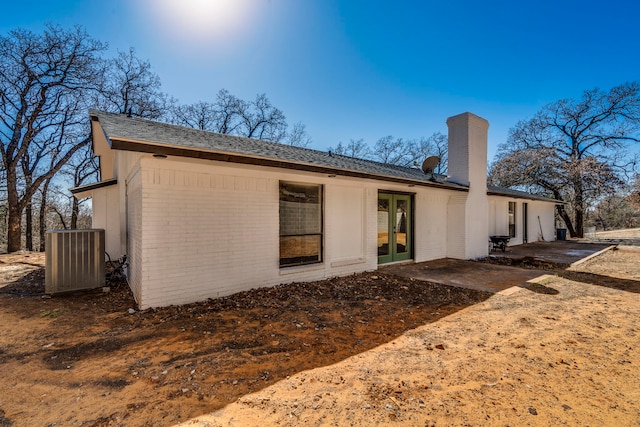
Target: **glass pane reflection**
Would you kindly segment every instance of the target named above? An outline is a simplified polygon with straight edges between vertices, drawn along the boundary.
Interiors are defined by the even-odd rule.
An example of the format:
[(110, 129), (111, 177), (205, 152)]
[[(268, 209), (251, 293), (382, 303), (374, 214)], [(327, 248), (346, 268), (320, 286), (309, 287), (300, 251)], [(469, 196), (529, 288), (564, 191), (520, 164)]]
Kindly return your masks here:
[(389, 199), (378, 199), (378, 215), (377, 219), (378, 237), (377, 236), (378, 244), (378, 256), (388, 255), (390, 250), (389, 243), (389, 215), (390, 211), (389, 206)]
[(407, 200), (397, 200), (396, 221), (396, 253), (403, 253), (407, 251)]

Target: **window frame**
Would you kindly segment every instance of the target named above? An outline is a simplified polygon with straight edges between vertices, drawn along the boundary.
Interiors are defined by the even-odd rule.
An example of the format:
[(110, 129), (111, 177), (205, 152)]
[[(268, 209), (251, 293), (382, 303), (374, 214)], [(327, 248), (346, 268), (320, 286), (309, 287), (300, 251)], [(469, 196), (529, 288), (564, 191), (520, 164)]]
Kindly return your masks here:
[[(314, 183), (280, 180), (278, 188), (279, 190), (279, 268), (289, 268), (315, 264), (320, 264), (324, 262), (324, 234), (325, 198), (324, 200), (325, 190), (324, 185)], [(318, 212), (319, 232), (309, 233), (283, 233), (282, 227), (283, 203), (282, 194), (283, 186), (297, 186), (310, 188), (311, 187), (317, 188), (318, 194), (318, 203), (319, 207)], [(302, 259), (296, 262), (283, 263), (283, 259), (291, 259), (291, 257), (287, 258), (282, 258), (282, 246), (283, 238), (318, 236), (318, 248), (317, 259)], [(296, 258), (305, 258), (303, 254)]]
[(516, 211), (517, 209), (515, 201), (508, 201), (508, 232), (509, 237), (514, 238), (516, 237), (516, 228), (517, 230), (516, 221)]

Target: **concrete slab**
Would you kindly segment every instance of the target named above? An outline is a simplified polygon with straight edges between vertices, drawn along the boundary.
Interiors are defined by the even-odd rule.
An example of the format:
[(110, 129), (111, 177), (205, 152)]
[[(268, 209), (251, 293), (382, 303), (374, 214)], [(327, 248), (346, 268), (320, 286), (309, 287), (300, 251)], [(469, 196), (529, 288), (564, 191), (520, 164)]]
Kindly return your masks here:
[[(531, 288), (533, 280), (545, 274), (542, 270), (489, 263), (451, 259), (443, 259), (411, 264), (398, 264), (380, 267), (382, 272), (403, 277), (484, 291), (506, 295), (510, 294), (513, 290), (505, 291), (513, 287)], [(509, 258), (504, 261), (522, 260), (535, 260), (548, 263), (556, 267), (568, 266), (582, 259), (593, 255), (609, 247), (611, 245), (571, 241), (558, 241), (554, 242), (540, 242), (508, 247), (506, 252), (491, 252), (490, 258)], [(530, 262), (525, 264), (535, 264)]]
[(489, 255), (491, 257), (517, 259), (531, 258), (542, 261), (558, 264), (569, 265), (609, 247), (609, 243), (590, 243), (582, 241), (569, 241), (540, 242), (530, 243), (521, 245), (511, 246), (507, 248), (506, 252), (496, 251), (491, 251)]
[(381, 272), (402, 277), (428, 281), (447, 285), (497, 293), (515, 286), (526, 287), (528, 281), (542, 275), (542, 271), (493, 264), (447, 258), (443, 259), (413, 264), (394, 265), (381, 268)]

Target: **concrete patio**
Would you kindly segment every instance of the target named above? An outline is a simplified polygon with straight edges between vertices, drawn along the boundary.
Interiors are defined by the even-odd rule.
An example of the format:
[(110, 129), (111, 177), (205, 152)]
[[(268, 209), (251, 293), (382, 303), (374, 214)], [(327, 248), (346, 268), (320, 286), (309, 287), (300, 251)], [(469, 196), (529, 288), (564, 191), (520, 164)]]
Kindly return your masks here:
[(565, 240), (567, 241), (537, 242), (507, 247), (506, 252), (496, 251), (491, 251), (489, 256), (493, 258), (526, 259), (533, 259), (547, 262), (555, 264), (571, 264), (609, 247), (611, 244), (607, 242), (600, 242), (596, 243), (581, 241)]
[[(529, 281), (543, 275), (543, 271), (539, 269), (514, 267), (510, 265), (500, 265), (492, 262), (470, 261), (447, 258), (412, 264), (399, 264), (382, 267), (381, 272), (402, 277), (479, 290), (495, 293), (504, 291), (515, 286), (522, 287), (531, 287)], [(557, 241), (555, 242), (540, 242), (520, 245), (507, 248), (506, 252), (492, 251), (489, 257), (499, 263), (501, 258), (507, 263), (523, 261), (548, 263), (549, 267), (560, 268), (564, 265), (569, 265), (599, 252), (610, 246), (606, 244), (583, 243), (572, 241)]]

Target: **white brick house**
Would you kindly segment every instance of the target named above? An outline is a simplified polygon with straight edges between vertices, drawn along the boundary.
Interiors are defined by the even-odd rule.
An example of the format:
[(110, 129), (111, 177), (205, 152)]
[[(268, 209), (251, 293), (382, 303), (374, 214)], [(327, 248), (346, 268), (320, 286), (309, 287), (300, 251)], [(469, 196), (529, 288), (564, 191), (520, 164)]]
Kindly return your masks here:
[(126, 116), (91, 111), (93, 150), (100, 159), (101, 182), (72, 190), (76, 197), (93, 197), (93, 227), (106, 229), (106, 250), (112, 259), (126, 254), (129, 261), (128, 280), (140, 309), (184, 303), (222, 296), (247, 289), (295, 281), (307, 281), (377, 269), (382, 264), (403, 261), (418, 262), (446, 257), (470, 259), (488, 255), (490, 234), (513, 234), (512, 244), (554, 238), (554, 201), (515, 191), (486, 187), (488, 121), (467, 112), (449, 119), (449, 177), (425, 175), (420, 169), (404, 168), (307, 149), (191, 129)]

